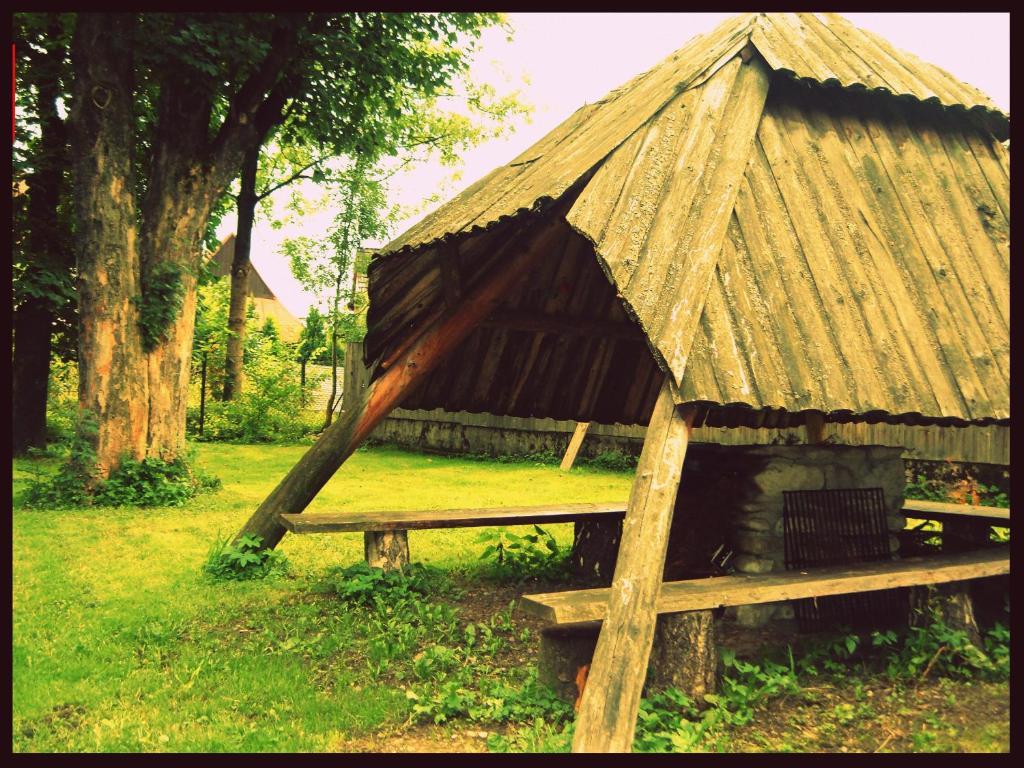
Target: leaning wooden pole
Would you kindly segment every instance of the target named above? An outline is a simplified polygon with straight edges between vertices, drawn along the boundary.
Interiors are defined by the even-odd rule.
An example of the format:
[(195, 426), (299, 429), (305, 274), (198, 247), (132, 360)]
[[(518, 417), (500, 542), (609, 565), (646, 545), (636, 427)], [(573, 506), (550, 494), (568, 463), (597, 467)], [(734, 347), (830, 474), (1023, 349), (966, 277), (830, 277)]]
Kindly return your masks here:
[(674, 386), (668, 374), (656, 403), (647, 431), (624, 522), (619, 553), (610, 592), (608, 612), (602, 626), (580, 707), (573, 744), (573, 752), (630, 752), (641, 694), (644, 683), (656, 625), (656, 603), (662, 583), (665, 557), (677, 491), (694, 417), (693, 406), (676, 407), (673, 400)]
[(459, 304), (435, 315), (401, 352), (399, 356), (392, 356), (384, 373), (371, 384), (364, 393), (361, 406), (347, 411), (325, 431), (252, 515), (238, 534), (254, 534), (262, 537), (262, 547), (274, 548), (286, 532), (278, 520), (280, 513), (301, 513), (342, 464), (366, 438), (383, 418), (394, 409), (420, 380), (430, 372), (477, 327), (548, 252), (548, 247), (559, 228), (533, 221), (533, 235), (521, 238), (513, 236), (501, 249), (504, 253), (496, 257), (497, 266), (470, 291)]

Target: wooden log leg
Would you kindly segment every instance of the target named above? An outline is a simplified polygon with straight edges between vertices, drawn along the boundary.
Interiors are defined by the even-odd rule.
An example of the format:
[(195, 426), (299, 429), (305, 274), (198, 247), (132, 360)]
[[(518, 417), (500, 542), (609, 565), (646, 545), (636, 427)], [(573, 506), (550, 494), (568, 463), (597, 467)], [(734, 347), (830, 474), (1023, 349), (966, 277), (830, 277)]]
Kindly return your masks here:
[(408, 532), (403, 530), (392, 531), (368, 531), (364, 533), (364, 547), (366, 562), (372, 567), (379, 567), (385, 571), (402, 570), (409, 564), (410, 559), (409, 555)]
[(581, 520), (574, 523), (574, 541), (570, 556), (570, 570), (573, 576), (585, 582), (605, 586), (610, 585), (617, 558), (623, 522), (620, 518), (613, 520)]
[(703, 704), (705, 695), (715, 693), (718, 656), (715, 640), (713, 611), (708, 610), (658, 615), (647, 683), (653, 691), (676, 688), (687, 694), (698, 706)]
[(538, 665), (538, 681), (554, 690), (564, 701), (575, 702), (579, 696), (577, 681), (580, 677), (581, 670), (591, 664), (600, 628), (596, 625), (582, 625), (577, 627), (557, 627), (547, 628), (541, 632), (540, 649)]
[(674, 504), (694, 415), (692, 408), (676, 408), (673, 401), (674, 385), (667, 375), (651, 417), (625, 517), (619, 555), (610, 592), (608, 613), (601, 630), (587, 684), (583, 695), (573, 743), (573, 752), (628, 752), (631, 746), (656, 623), (656, 602), (660, 589)]
[[(974, 594), (979, 585), (969, 581), (962, 581), (940, 585), (937, 591), (942, 619), (947, 626), (964, 631), (973, 644), (981, 649), (981, 634), (976, 620), (974, 606)], [(944, 552), (956, 552), (967, 551), (988, 545), (990, 539), (988, 522), (973, 520), (949, 520), (943, 523), (943, 533), (942, 548)]]
[(911, 626), (926, 628), (931, 622), (934, 614), (948, 627), (965, 632), (970, 642), (979, 648), (983, 647), (981, 634), (975, 616), (969, 581), (958, 581), (924, 587), (912, 587), (911, 596), (912, 609)]
[[(398, 352), (389, 357), (384, 373), (371, 384), (364, 394), (361, 406), (346, 412), (327, 429), (250, 517), (238, 535), (253, 534), (261, 537), (263, 548), (274, 548), (286, 531), (277, 518), (282, 513), (301, 513), (342, 464), (371, 433), (375, 426), (403, 400), (423, 377), (435, 369), (507, 296), (564, 233), (564, 227), (534, 221), (534, 234), (524, 238), (512, 236), (500, 250), (507, 258), (494, 257), (498, 267), (455, 307), (448, 310), (438, 310), (424, 325), (418, 336), (410, 336), (410, 341)], [(553, 221), (557, 224), (560, 209), (555, 208)]]

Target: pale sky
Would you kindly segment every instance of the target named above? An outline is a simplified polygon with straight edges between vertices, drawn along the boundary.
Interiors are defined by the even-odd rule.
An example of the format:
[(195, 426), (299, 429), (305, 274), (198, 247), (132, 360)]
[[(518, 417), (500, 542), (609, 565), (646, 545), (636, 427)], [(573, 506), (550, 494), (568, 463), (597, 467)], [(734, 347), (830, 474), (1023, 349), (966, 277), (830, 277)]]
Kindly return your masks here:
[[(695, 35), (707, 32), (735, 13), (513, 13), (508, 15), (516, 31), (511, 44), (497, 29), (486, 32), (472, 71), (474, 78), (492, 83), (501, 91), (520, 89), (522, 100), (534, 106), (530, 124), (519, 124), (515, 132), (505, 138), (494, 140), (465, 153), (459, 181), (451, 181), (452, 169), (425, 164), (393, 181), (392, 201), (414, 207), (440, 189), (445, 200), (528, 148), (584, 103), (596, 101), (618, 86), (661, 61)], [(846, 13), (853, 24), (878, 33), (896, 46), (944, 69), (989, 95), (998, 106), (1009, 112), (1009, 13)], [(258, 218), (253, 235), (252, 261), (277, 296), (296, 315), (302, 318), (315, 298), (301, 289), (278, 250), (281, 239), (301, 235), (322, 237), (334, 213), (329, 211), (307, 216), (277, 232)], [(429, 212), (425, 210), (395, 227), (395, 237)], [(219, 230), (222, 237), (235, 230), (236, 216), (228, 215)], [(314, 197), (315, 187), (305, 193)]]

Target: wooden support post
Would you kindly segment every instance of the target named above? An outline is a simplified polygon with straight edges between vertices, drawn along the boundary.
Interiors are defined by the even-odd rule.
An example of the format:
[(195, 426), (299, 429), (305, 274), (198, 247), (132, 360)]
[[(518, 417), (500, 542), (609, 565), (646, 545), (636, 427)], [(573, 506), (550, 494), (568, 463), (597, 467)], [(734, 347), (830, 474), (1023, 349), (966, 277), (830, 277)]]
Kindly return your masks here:
[(589, 426), (589, 422), (578, 422), (574, 431), (562, 460), (560, 467), (563, 472), (571, 469), (582, 445), (584, 438)]
[(675, 388), (670, 375), (665, 378), (648, 427), (624, 522), (622, 539), (609, 599), (607, 616), (602, 627), (581, 705), (573, 743), (573, 752), (628, 752), (631, 747), (656, 624), (656, 603), (661, 588), (667, 544), (678, 486), (695, 413), (692, 406), (677, 408), (674, 403)]
[(824, 430), (825, 422), (823, 413), (816, 411), (805, 413), (805, 421), (806, 443), (812, 445), (819, 444), (824, 442)]
[(302, 457), (252, 515), (238, 534), (260, 535), (264, 549), (275, 547), (286, 531), (277, 518), (282, 513), (301, 513), (342, 464), (371, 433), (375, 426), (403, 401), (414, 386), (428, 374), (492, 312), (543, 257), (550, 254), (548, 248), (564, 231), (559, 225), (561, 212), (556, 208), (547, 224), (532, 219), (532, 233), (525, 237), (512, 236), (501, 249), (507, 258), (494, 258), (498, 266), (453, 308), (439, 312), (403, 350), (364, 393), (361, 406), (344, 412)]

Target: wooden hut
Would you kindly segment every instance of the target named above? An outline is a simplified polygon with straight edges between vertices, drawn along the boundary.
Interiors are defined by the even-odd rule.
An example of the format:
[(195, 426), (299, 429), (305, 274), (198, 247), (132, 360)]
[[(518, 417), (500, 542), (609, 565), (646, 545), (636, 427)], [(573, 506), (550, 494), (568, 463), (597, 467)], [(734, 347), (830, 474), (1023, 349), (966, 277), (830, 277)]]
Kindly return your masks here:
[[(363, 401), (325, 433), (254, 514), (244, 529), (275, 545), (285, 531), (280, 513), (299, 513), (379, 421), (396, 406), (649, 425), (625, 519), (618, 559), (576, 732), (575, 750), (628, 750), (651, 644), (668, 535), (690, 430), (696, 425), (762, 427), (856, 421), (916, 425), (1009, 423), (1009, 207), (1008, 118), (984, 94), (833, 14), (746, 14), (730, 20), (602, 99), (582, 107), (538, 143), (476, 183), (388, 245), (370, 264), (366, 360), (374, 375)], [(377, 538), (379, 548), (397, 546), (395, 539)]]
[[(257, 321), (261, 326), (267, 319), (272, 319), (276, 325), (281, 339), (292, 344), (298, 341), (302, 330), (302, 322), (284, 306), (264, 280), (254, 264), (251, 264), (246, 286), (247, 294), (254, 307)], [(235, 234), (230, 234), (211, 258), (212, 273), (218, 277), (230, 275), (234, 256)]]

